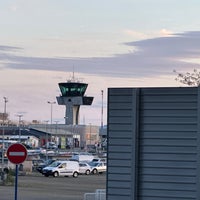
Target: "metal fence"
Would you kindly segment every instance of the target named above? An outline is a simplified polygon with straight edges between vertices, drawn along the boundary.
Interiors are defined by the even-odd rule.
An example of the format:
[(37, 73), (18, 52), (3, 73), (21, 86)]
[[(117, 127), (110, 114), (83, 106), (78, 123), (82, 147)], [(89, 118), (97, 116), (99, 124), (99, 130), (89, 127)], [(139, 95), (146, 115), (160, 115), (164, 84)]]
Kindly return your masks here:
[(85, 193), (84, 196), (84, 200), (106, 200), (106, 189), (98, 189), (93, 193)]

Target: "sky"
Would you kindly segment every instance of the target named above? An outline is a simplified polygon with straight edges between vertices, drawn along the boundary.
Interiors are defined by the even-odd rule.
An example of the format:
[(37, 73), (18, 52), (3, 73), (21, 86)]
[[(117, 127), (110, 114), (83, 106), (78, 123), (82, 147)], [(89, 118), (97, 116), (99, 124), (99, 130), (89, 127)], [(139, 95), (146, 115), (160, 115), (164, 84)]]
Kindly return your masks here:
[[(107, 89), (113, 87), (175, 87), (184, 86), (175, 80), (177, 74), (173, 72), (174, 69), (181, 73), (189, 72), (194, 69), (200, 69), (200, 60), (199, 56), (200, 50), (200, 0), (194, 0), (100, 0), (27, 0), (0, 0), (0, 112), (4, 112), (5, 104), (3, 96), (7, 98), (6, 111), (9, 115), (10, 120), (18, 121), (18, 115), (22, 114), (22, 120), (27, 121), (37, 120), (44, 122), (51, 119), (51, 105), (46, 102), (55, 102), (60, 93), (58, 83), (68, 81), (74, 75), (77, 80), (89, 83), (86, 95), (95, 97), (92, 106), (81, 106), (80, 115), (80, 124), (86, 124), (101, 125), (101, 111), (103, 103), (103, 124), (107, 124)], [(52, 122), (64, 123), (65, 107), (57, 104), (52, 105)]]

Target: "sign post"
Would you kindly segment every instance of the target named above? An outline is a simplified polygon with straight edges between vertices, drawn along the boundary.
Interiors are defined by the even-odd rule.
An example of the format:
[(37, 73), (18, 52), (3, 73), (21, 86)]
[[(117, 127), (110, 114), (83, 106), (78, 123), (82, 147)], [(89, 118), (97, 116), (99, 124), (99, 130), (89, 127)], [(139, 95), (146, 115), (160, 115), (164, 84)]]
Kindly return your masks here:
[(19, 143), (15, 143), (17, 144), (13, 144), (9, 146), (7, 150), (7, 154), (8, 160), (14, 164), (16, 164), (15, 177), (15, 200), (17, 200), (17, 195), (18, 179), (18, 165), (24, 162), (27, 156), (27, 150), (25, 146)]

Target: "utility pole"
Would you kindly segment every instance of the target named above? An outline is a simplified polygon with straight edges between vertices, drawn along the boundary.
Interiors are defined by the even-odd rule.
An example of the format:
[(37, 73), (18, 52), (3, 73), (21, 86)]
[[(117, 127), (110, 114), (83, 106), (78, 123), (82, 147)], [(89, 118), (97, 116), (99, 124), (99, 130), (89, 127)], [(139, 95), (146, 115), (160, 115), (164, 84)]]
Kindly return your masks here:
[(45, 123), (45, 132), (46, 132), (45, 136), (45, 140), (46, 152), (46, 162), (48, 159), (48, 151), (47, 153), (48, 145), (48, 137), (47, 128), (48, 120), (44, 121)]
[(55, 121), (56, 125), (56, 129), (55, 133), (56, 131), (56, 135), (55, 139), (57, 147), (58, 147), (58, 138), (57, 134), (58, 128), (58, 122), (60, 121), (57, 120)]
[(91, 123), (89, 123), (90, 132), (90, 146), (91, 144), (92, 137), (91, 136), (92, 136), (91, 127)]
[(1, 171), (2, 169), (2, 175), (1, 179), (2, 179), (4, 185), (5, 178), (4, 175), (4, 153), (5, 143), (4, 145), (5, 141), (4, 143), (5, 129), (5, 123), (4, 125), (6, 118), (6, 103), (8, 102), (8, 98), (7, 97), (3, 97), (4, 101), (4, 106), (3, 119), (3, 123), (2, 138), (2, 166)]
[(101, 130), (103, 127), (103, 90), (101, 90), (102, 99), (102, 103), (101, 116)]
[(55, 100), (54, 102), (48, 101), (46, 102), (51, 105), (51, 117), (50, 121), (51, 119), (50, 124), (51, 122), (50, 127), (50, 132), (51, 136), (50, 137), (50, 141), (52, 141), (52, 120), (53, 116), (52, 118), (53, 114), (53, 104), (56, 104)]
[(21, 114), (16, 115), (19, 117), (19, 123), (18, 121), (19, 125), (18, 124), (19, 128), (18, 126), (19, 129), (19, 143), (21, 143), (21, 118), (24, 116)]
[(53, 109), (53, 104), (56, 104), (55, 100), (54, 102), (52, 102), (48, 101), (47, 103), (51, 105), (51, 124), (52, 126), (52, 121)]

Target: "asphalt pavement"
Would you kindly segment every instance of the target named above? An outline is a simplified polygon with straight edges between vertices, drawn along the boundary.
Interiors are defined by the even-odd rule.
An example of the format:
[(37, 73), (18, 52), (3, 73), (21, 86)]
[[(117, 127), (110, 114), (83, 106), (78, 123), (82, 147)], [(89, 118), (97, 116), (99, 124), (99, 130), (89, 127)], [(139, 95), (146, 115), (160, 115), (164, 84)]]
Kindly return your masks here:
[[(92, 175), (79, 175), (78, 178), (70, 177), (45, 177), (37, 172), (32, 174), (22, 176), (18, 176), (18, 185), (17, 190), (18, 194), (17, 196), (17, 200), (56, 200), (54, 199), (61, 200), (84, 200), (84, 193), (93, 193), (97, 189), (106, 189), (106, 174)], [(0, 186), (0, 200), (15, 200), (15, 185), (11, 186)]]

